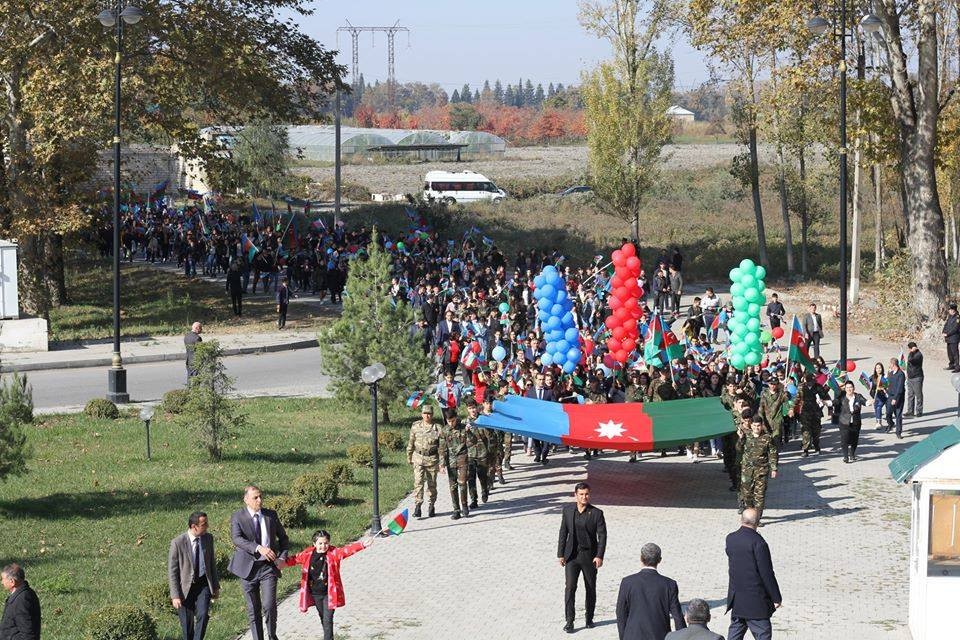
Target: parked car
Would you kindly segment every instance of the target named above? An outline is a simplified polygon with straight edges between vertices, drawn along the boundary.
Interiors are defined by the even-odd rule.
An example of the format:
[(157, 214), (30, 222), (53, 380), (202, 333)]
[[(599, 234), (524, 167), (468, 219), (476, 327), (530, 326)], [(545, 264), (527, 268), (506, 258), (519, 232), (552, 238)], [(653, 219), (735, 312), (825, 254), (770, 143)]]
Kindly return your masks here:
[(425, 198), (450, 203), (464, 203), (482, 201), (489, 201), (497, 203), (507, 197), (507, 193), (498, 187), (490, 180), (481, 174), (468, 171), (459, 172), (431, 171), (426, 174), (423, 194)]
[(584, 185), (579, 185), (577, 186), (573, 186), (563, 190), (560, 194), (561, 197), (568, 196), (574, 194), (587, 193), (593, 191), (591, 187)]

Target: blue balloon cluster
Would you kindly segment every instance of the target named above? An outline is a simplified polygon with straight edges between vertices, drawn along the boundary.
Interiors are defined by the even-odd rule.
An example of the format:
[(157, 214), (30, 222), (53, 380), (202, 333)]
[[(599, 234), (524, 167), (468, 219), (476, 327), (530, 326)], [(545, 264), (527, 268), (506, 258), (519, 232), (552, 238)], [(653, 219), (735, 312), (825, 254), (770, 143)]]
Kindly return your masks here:
[(546, 339), (546, 353), (540, 358), (543, 364), (560, 366), (564, 373), (572, 373), (581, 360), (582, 355), (579, 345), (579, 335), (572, 312), (573, 304), (566, 289), (566, 285), (561, 275), (553, 265), (547, 265), (534, 280), (535, 288), (533, 296), (537, 302), (539, 320)]

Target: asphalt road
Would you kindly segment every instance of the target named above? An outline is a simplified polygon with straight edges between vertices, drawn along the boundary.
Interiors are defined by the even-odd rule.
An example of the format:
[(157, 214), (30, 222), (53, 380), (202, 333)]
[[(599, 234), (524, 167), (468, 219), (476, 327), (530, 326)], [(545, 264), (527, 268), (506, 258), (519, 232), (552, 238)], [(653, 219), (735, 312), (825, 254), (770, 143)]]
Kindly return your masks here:
[[(223, 360), (229, 375), (235, 378), (236, 392), (244, 396), (316, 396), (325, 395), (328, 377), (319, 373), (319, 348), (312, 348), (292, 351), (227, 357)], [(102, 367), (83, 368), (28, 372), (28, 378), (33, 390), (35, 408), (40, 411), (81, 407), (92, 398), (105, 396), (107, 383), (107, 367)], [(159, 400), (166, 391), (185, 386), (186, 378), (183, 360), (153, 363), (134, 364), (127, 367), (128, 390), (133, 402)]]

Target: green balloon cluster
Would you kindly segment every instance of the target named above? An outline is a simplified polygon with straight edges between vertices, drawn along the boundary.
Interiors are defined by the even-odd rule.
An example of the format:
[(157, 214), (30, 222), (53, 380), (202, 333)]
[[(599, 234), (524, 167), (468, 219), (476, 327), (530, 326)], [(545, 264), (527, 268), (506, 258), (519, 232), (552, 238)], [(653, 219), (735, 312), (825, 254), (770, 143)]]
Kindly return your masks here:
[(734, 309), (733, 317), (728, 320), (731, 351), (729, 362), (736, 369), (742, 371), (745, 367), (758, 365), (763, 358), (763, 346), (773, 339), (769, 331), (761, 329), (760, 313), (766, 300), (765, 292), (766, 288), (764, 280), (766, 273), (765, 267), (756, 265), (751, 259), (743, 259), (739, 265), (730, 271), (731, 286), (730, 290)]

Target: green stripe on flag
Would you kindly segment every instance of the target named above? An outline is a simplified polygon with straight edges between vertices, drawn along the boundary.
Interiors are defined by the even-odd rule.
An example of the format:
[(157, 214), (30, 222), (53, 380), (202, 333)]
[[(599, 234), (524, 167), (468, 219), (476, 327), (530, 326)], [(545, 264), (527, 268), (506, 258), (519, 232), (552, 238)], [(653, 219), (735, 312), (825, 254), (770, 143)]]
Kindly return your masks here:
[(667, 449), (692, 442), (708, 440), (715, 437), (720, 437), (734, 430), (729, 411), (722, 406), (719, 396), (709, 398), (694, 398), (661, 402), (643, 403), (643, 410), (651, 419), (653, 426), (654, 449)]

